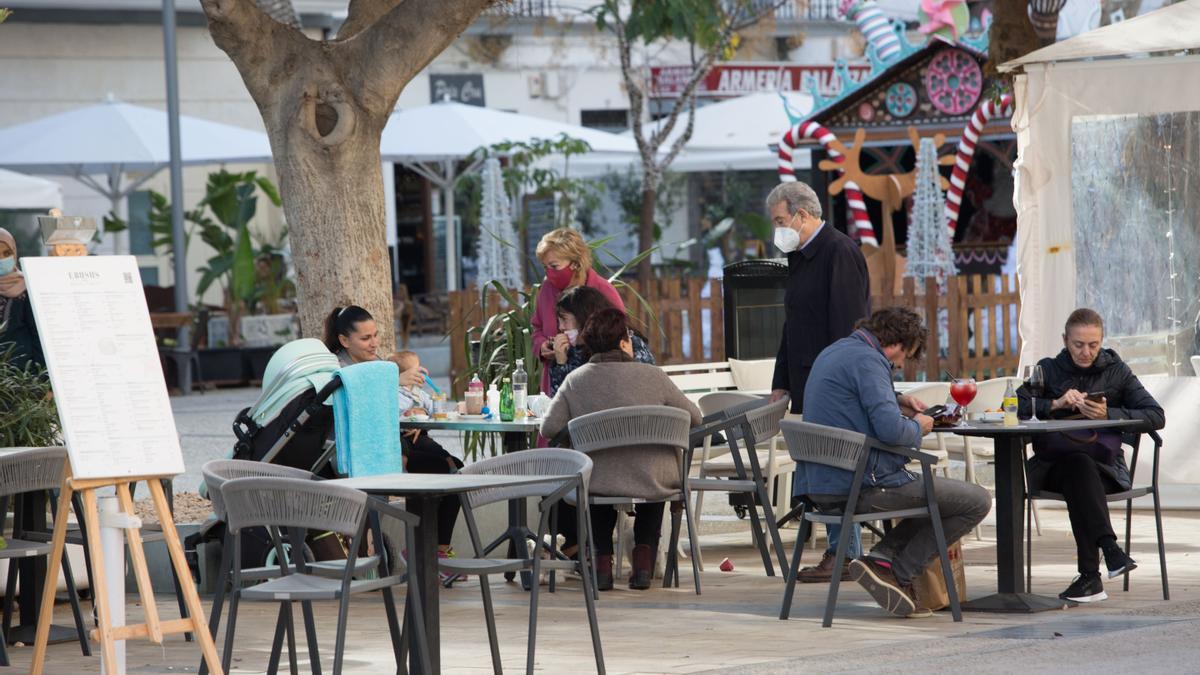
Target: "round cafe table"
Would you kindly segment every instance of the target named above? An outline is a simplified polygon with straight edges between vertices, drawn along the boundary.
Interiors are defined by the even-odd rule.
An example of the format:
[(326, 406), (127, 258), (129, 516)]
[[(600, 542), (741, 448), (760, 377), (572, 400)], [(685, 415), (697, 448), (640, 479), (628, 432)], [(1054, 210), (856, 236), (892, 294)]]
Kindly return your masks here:
[(997, 593), (962, 603), (963, 611), (1030, 613), (1062, 608), (1077, 604), (1059, 598), (1023, 592), (1024, 564), (1024, 507), (1025, 487), (1023, 462), (1025, 445), (1038, 435), (1054, 432), (1105, 429), (1129, 429), (1142, 423), (1134, 420), (1061, 420), (1032, 423), (1023, 419), (1017, 426), (1004, 426), (1000, 423), (970, 421), (964, 426), (934, 428), (934, 432), (991, 438), (995, 449), (996, 538), (997, 564)]

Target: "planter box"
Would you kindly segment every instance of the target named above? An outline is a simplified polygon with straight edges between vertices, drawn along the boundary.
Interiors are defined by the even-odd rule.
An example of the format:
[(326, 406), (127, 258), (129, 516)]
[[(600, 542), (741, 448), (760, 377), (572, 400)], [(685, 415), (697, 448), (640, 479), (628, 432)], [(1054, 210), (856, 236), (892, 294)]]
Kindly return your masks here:
[(245, 362), (242, 348), (222, 348), (201, 350), (198, 352), (203, 379), (206, 383), (219, 384), (223, 383), (232, 384), (241, 384), (247, 380)]

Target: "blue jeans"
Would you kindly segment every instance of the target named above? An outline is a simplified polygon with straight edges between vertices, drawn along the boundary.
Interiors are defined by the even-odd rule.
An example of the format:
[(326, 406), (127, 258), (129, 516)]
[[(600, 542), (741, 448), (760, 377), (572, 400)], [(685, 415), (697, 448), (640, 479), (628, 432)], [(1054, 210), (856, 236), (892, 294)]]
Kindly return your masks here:
[[(856, 559), (862, 556), (861, 526), (853, 525), (851, 533), (851, 538), (848, 544), (846, 559), (851, 560)], [(839, 543), (842, 529), (841, 524), (828, 524), (826, 527), (828, 542), (827, 553), (834, 554)]]

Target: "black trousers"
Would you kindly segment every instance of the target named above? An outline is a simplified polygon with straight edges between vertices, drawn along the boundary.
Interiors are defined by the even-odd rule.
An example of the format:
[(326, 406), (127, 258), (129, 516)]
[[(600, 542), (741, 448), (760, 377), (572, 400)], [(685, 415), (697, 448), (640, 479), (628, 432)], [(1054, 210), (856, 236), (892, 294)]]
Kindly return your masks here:
[[(665, 506), (665, 502), (636, 504), (633, 532), (635, 545), (645, 545), (656, 546), (660, 535), (661, 525)], [(613, 537), (617, 521), (617, 512), (614, 507), (606, 505), (592, 505), (590, 511), (597, 555), (614, 555)], [(558, 519), (559, 532), (564, 536), (564, 547), (576, 546), (578, 542), (575, 507), (562, 503)]]
[(1106, 494), (1122, 491), (1122, 487), (1109, 475), (1100, 471), (1097, 461), (1085, 453), (1073, 453), (1060, 458), (1051, 463), (1041, 489), (1062, 494), (1066, 502), (1073, 534), (1077, 547), (1078, 572), (1083, 573), (1099, 572), (1099, 549), (1104, 540), (1110, 539), (1115, 542), (1116, 537), (1111, 524)]
[[(402, 436), (402, 452), (407, 459), (406, 470), (411, 473), (440, 474), (448, 474), (462, 467), (463, 463), (445, 450), (442, 446), (431, 438), (423, 431), (414, 443), (407, 436)], [(458, 498), (450, 497), (440, 500), (438, 512), (438, 545), (450, 545), (461, 503)]]

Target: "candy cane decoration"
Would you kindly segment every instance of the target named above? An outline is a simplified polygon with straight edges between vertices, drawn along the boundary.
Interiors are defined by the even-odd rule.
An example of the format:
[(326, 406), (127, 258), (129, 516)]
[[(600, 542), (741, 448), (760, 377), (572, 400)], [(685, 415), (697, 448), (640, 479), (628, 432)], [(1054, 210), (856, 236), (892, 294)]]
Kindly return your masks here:
[(1013, 113), (1013, 95), (1007, 94), (1002, 97), (998, 103), (990, 99), (979, 106), (964, 129), (956, 154), (955, 165), (950, 178), (950, 186), (947, 191), (945, 211), (948, 226), (952, 239), (955, 234), (966, 180), (973, 158), (977, 143), (988, 121), (996, 117), (1010, 117)]
[(860, 31), (869, 43), (875, 46), (877, 56), (882, 61), (887, 61), (900, 52), (901, 47), (891, 22), (880, 9), (874, 0), (843, 0), (839, 8), (840, 13), (848, 20), (855, 21)]
[[(837, 140), (834, 134), (814, 120), (799, 123), (785, 133), (779, 145), (778, 156), (778, 171), (782, 182), (796, 182), (793, 154), (795, 143), (794, 139), (809, 138), (816, 138), (834, 161), (841, 163), (845, 161), (844, 156), (832, 149), (831, 144)], [(845, 183), (845, 192), (854, 225), (853, 235), (863, 245), (878, 247), (873, 226), (867, 213), (863, 195), (858, 185), (848, 179)]]

